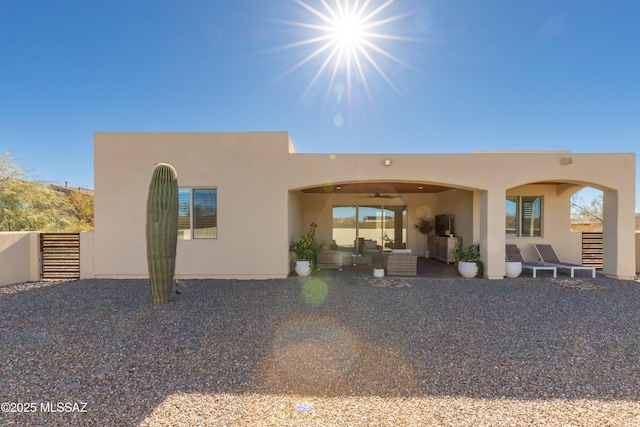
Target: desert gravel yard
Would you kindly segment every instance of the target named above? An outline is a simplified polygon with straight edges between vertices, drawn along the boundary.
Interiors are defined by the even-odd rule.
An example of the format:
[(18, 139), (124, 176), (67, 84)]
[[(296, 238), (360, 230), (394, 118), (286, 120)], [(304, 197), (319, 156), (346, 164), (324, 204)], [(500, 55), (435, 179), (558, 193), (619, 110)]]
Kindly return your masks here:
[(31, 283), (0, 288), (0, 426), (503, 426), (640, 426), (640, 283), (608, 279), (524, 278), (502, 280), (413, 278), (372, 283), (363, 275), (335, 272), (312, 277), (262, 281), (188, 280), (168, 306), (153, 307), (147, 280), (88, 280), (54, 283)]

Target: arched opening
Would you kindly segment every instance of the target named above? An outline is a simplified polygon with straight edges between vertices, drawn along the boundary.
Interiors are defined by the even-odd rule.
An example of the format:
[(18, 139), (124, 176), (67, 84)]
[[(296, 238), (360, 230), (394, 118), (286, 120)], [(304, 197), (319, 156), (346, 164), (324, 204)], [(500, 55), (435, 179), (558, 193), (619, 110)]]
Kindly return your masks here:
[(571, 197), (571, 230), (582, 232), (602, 232), (604, 220), (603, 211), (603, 191), (592, 187), (586, 187), (574, 193)]
[[(417, 240), (413, 231), (413, 225), (419, 217), (433, 218), (438, 212), (438, 194), (446, 193), (456, 189), (444, 185), (422, 182), (380, 181), (344, 182), (306, 188), (299, 190), (304, 200), (304, 212), (305, 222), (314, 221), (319, 224), (318, 235), (320, 239), (339, 249), (359, 253), (364, 242), (382, 250), (407, 249), (410, 241), (412, 250), (425, 252), (426, 247), (416, 247)], [(472, 209), (471, 202), (468, 209)], [(445, 206), (441, 209), (449, 209)]]
[(372, 180), (368, 181), (345, 181), (290, 190), (290, 214), (293, 240), (311, 221), (317, 224), (316, 241), (329, 249), (343, 252), (345, 259), (355, 256), (367, 256), (369, 247), (378, 252), (371, 256), (373, 260), (395, 251), (408, 252), (421, 258), (431, 257), (436, 262), (451, 263), (450, 256), (437, 256), (442, 252), (429, 249), (439, 241), (435, 236), (435, 229), (431, 230), (431, 236), (422, 234), (415, 226), (422, 218), (434, 221), (437, 215), (449, 215), (455, 219), (451, 222), (454, 227), (446, 235), (455, 234), (452, 240), (468, 245), (479, 242), (475, 194), (473, 190), (457, 187), (450, 184), (424, 181), (392, 181)]
[[(506, 243), (517, 244), (527, 259), (534, 261), (538, 259), (538, 254), (535, 249), (536, 244), (549, 244), (553, 246), (559, 258), (564, 262), (601, 269), (602, 273), (614, 277), (627, 277), (628, 259), (629, 254), (620, 249), (629, 247), (634, 240), (632, 218), (627, 214), (629, 201), (621, 197), (620, 191), (592, 182), (552, 180), (525, 184), (507, 190), (506, 231)], [(522, 231), (510, 234), (509, 229), (509, 213), (519, 215), (521, 223), (526, 223), (527, 214), (537, 221), (536, 215), (539, 215), (540, 226), (532, 235)], [(540, 203), (539, 210), (516, 210), (510, 200), (525, 200), (532, 197), (539, 197)]]

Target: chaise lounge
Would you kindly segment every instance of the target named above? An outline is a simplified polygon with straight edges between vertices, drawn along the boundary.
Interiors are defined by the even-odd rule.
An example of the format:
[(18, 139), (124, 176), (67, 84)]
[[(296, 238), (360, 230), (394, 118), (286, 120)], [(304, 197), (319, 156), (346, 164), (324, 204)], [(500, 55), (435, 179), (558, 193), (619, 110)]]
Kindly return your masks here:
[(560, 260), (551, 244), (533, 244), (539, 256), (539, 260), (545, 265), (554, 266), (560, 269), (565, 269), (570, 270), (570, 275), (573, 279), (576, 270), (590, 270), (592, 274), (592, 278), (596, 278), (596, 272), (595, 267), (590, 266), (586, 266), (564, 262)]
[(506, 250), (505, 255), (506, 261), (513, 262), (521, 262), (523, 267), (524, 268), (532, 271), (533, 278), (536, 278), (537, 270), (545, 270), (552, 271), (554, 279), (557, 277), (557, 267), (553, 266), (540, 264), (528, 261), (523, 257), (520, 250), (518, 246), (514, 244), (506, 244)]

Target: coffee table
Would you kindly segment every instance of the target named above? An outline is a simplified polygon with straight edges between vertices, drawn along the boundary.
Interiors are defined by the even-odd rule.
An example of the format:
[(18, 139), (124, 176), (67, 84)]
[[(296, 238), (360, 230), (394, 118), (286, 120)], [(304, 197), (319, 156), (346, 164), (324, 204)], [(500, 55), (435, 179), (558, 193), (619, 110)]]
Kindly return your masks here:
[(371, 256), (367, 255), (354, 255), (356, 254), (352, 255), (352, 264), (355, 265), (371, 265)]

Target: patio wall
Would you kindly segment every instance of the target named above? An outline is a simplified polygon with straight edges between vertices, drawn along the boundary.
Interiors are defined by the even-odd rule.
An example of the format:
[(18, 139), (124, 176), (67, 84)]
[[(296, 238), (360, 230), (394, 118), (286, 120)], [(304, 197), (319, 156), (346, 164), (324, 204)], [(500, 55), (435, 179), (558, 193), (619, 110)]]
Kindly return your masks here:
[[(40, 232), (0, 232), (0, 286), (4, 286), (14, 284), (41, 280)], [(80, 279), (94, 278), (94, 257), (93, 232), (81, 232), (80, 237)]]
[(0, 286), (38, 280), (40, 273), (39, 233), (35, 232), (4, 232), (0, 234)]

